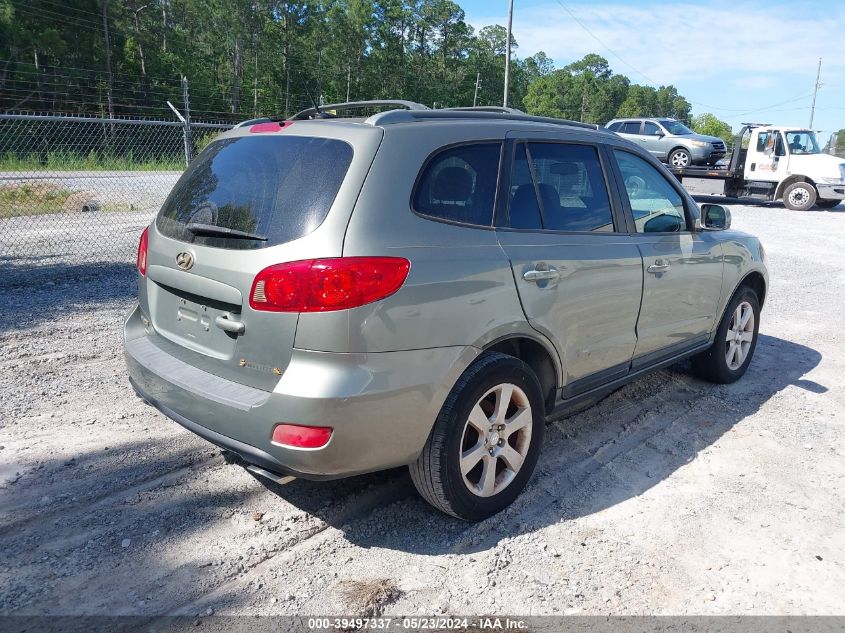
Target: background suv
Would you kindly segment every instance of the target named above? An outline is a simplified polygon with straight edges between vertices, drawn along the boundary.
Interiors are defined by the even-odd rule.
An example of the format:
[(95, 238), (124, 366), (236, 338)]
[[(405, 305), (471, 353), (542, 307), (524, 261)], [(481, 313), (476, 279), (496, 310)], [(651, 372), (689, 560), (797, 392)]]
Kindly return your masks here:
[(691, 165), (704, 164), (713, 165), (726, 155), (726, 145), (723, 140), (716, 137), (697, 134), (675, 119), (667, 118), (632, 118), (630, 119), (615, 119), (607, 123), (606, 128), (640, 145), (652, 155), (674, 167), (686, 167)]
[(700, 209), (671, 174), (642, 148), (596, 126), (527, 116), (513, 111), (432, 110), (405, 101), (403, 107), (364, 118), (339, 118), (350, 103), (306, 111), (289, 120), (253, 120), (221, 135), (196, 156), (140, 240), (137, 258), (139, 301), (124, 324), (125, 353), (131, 384), (143, 399), (186, 428), (240, 456), (251, 471), (276, 481), (283, 475), (322, 479), (408, 465), (417, 490), (437, 508), (464, 519), (479, 520), (505, 508), (528, 482), (538, 458), (546, 420), (582, 407), (638, 376), (692, 355), (695, 371), (716, 382), (733, 382), (746, 371), (754, 351), (768, 277), (758, 239), (729, 229), (728, 210), (714, 205)]

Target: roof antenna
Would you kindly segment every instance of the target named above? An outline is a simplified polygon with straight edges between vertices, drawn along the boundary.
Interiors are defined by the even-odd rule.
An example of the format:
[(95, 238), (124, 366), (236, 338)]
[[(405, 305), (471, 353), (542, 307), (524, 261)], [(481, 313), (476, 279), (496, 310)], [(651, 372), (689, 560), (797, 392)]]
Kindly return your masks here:
[(304, 79), (301, 72), (299, 74), (301, 82), (311, 103), (319, 118), (329, 118), (323, 111), (318, 103), (314, 98), (308, 87), (307, 83)]

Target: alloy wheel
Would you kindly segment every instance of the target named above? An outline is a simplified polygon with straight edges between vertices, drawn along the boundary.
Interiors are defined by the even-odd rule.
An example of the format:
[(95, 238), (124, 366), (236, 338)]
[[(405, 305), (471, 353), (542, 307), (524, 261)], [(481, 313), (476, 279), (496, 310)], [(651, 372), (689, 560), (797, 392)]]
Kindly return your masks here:
[(747, 357), (753, 341), (754, 335), (755, 320), (753, 308), (749, 302), (743, 301), (738, 305), (733, 314), (727, 331), (725, 343), (725, 357), (729, 369), (735, 371), (741, 367)]
[(464, 483), (473, 494), (482, 497), (488, 497), (498, 494), (512, 482), (520, 470), (529, 450), (531, 439), (533, 417), (529, 399), (523, 390), (511, 383), (502, 383), (488, 390), (473, 407), (465, 424), (460, 451), (460, 469)]
[(685, 167), (689, 165), (690, 161), (690, 156), (685, 152), (674, 152), (671, 158), (672, 164), (675, 167)]

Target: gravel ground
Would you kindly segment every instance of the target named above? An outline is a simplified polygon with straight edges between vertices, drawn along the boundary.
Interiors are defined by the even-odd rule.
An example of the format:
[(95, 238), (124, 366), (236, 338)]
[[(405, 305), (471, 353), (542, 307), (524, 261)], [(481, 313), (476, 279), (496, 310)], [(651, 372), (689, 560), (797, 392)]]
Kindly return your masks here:
[(845, 211), (794, 213), (777, 205), (733, 206), (734, 226), (760, 235), (767, 248), (772, 284), (762, 318), (760, 343), (748, 374), (737, 384), (717, 387), (692, 378), (681, 365), (636, 381), (582, 414), (551, 424), (537, 471), (527, 490), (509, 510), (478, 525), (466, 524), (437, 513), (417, 497), (404, 469), (322, 484), (298, 480), (283, 486), (262, 483), (222, 458), (220, 452), (137, 400), (126, 382), (120, 342), (120, 322), (135, 301), (132, 264), (112, 261), (94, 270), (56, 260), (49, 268), (50, 279), (34, 288), (7, 281), (0, 290), (0, 614), (315, 614), (336, 613), (433, 614), (845, 614), (845, 397), (842, 386), (845, 369)]

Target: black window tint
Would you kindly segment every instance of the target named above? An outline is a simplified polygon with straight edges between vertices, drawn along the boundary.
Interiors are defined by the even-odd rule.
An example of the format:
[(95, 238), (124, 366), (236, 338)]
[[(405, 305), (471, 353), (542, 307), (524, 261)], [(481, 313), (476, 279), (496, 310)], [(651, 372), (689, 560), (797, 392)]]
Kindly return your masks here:
[(491, 226), (497, 182), (501, 143), (485, 143), (484, 144), (464, 145), (446, 149), (429, 162), (419, 182), (414, 198), (414, 209), (419, 213), (451, 221), (483, 226)]
[(633, 214), (637, 232), (678, 232), (687, 230), (683, 201), (681, 195), (657, 169), (645, 160), (628, 152), (614, 150)]
[(541, 202), (544, 228), (563, 231), (614, 231), (609, 198), (601, 165), (596, 148), (591, 146), (559, 143), (529, 143), (528, 150), (536, 179)]
[(775, 151), (775, 156), (785, 156), (786, 153), (783, 141), (783, 137), (780, 132), (776, 132)]
[[(161, 208), (156, 224), (161, 234), (178, 240), (215, 247), (234, 249), (257, 249), (290, 241), (310, 233), (324, 221), (343, 181), (352, 159), (353, 151), (350, 145), (342, 141), (310, 137), (280, 136), (234, 137), (213, 142), (195, 159), (181, 177)], [(198, 234), (188, 229), (192, 225), (206, 225), (264, 236), (267, 240), (245, 239)]]
[(631, 134), (640, 134), (640, 121), (630, 121), (624, 123), (621, 130), (622, 133)]
[(509, 214), (509, 227), (519, 229), (542, 229), (542, 224), (540, 210), (536, 196), (536, 191), (531, 176), (524, 144), (520, 143), (516, 149), (511, 182)]
[(614, 122), (608, 126), (608, 129), (615, 132), (619, 131), (622, 125), (622, 122)]

